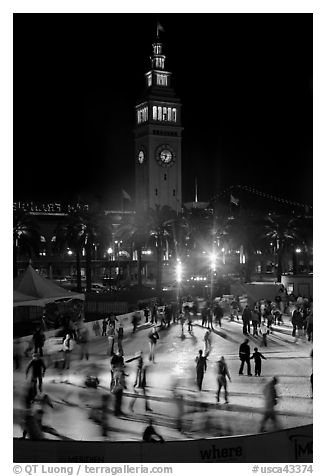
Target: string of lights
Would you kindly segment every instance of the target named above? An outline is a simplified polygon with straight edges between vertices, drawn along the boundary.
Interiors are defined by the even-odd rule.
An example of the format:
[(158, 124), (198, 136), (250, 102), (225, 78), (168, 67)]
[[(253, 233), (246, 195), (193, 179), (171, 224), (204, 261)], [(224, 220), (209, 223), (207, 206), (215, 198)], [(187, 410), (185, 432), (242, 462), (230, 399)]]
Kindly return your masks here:
[(277, 201), (284, 204), (293, 206), (302, 207), (306, 209), (312, 210), (313, 207), (310, 205), (289, 200), (266, 193), (245, 185), (233, 185), (212, 197), (211, 201), (215, 201), (223, 196), (232, 192), (236, 189), (246, 191), (262, 198)]

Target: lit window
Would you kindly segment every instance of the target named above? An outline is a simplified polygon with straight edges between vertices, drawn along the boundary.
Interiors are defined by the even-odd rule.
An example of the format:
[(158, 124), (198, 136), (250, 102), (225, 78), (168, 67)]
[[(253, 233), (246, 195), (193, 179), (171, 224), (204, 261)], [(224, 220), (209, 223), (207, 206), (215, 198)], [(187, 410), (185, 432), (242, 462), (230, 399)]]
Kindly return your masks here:
[(46, 242), (46, 240), (44, 236), (40, 236), (40, 241), (42, 242)]
[(167, 84), (167, 76), (162, 74), (158, 74), (157, 77), (157, 85), (159, 85), (166, 86)]
[(150, 87), (152, 84), (152, 75), (149, 75), (147, 78), (148, 83), (148, 87)]
[(153, 120), (157, 120), (157, 106), (153, 106)]
[(165, 107), (163, 107), (163, 121), (166, 121), (167, 119), (167, 108)]
[(171, 109), (169, 106), (168, 111), (168, 121), (171, 121), (172, 114), (171, 113)]
[(172, 121), (175, 122), (176, 122), (177, 118), (177, 112), (176, 108), (172, 108)]
[(158, 120), (161, 121), (162, 121), (162, 108), (160, 105), (158, 108)]

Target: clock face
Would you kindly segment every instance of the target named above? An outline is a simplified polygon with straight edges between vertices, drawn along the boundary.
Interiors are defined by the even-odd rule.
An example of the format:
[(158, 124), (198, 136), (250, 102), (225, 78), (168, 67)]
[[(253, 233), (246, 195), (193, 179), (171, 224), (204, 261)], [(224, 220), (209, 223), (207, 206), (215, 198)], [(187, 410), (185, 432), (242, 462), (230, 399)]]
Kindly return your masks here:
[(168, 145), (162, 145), (161, 147), (160, 145), (156, 151), (156, 159), (161, 166), (163, 167), (167, 167), (172, 166), (175, 160), (175, 154), (172, 148)]
[(138, 153), (138, 157), (137, 157), (139, 164), (143, 164), (143, 163), (145, 159), (145, 154), (143, 150), (140, 150)]
[(172, 155), (171, 151), (165, 149), (161, 151), (159, 156), (162, 163), (167, 164), (169, 164), (170, 163), (172, 159)]

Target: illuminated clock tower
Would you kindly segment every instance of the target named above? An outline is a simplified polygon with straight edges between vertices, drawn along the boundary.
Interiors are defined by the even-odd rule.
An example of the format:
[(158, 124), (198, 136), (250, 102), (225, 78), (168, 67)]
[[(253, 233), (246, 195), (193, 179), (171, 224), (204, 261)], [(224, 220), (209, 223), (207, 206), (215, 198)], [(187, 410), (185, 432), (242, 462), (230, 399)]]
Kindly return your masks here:
[(182, 133), (181, 118), (181, 104), (171, 85), (171, 73), (165, 70), (165, 57), (162, 53), (162, 45), (158, 37), (153, 45), (153, 52), (151, 58), (151, 70), (145, 74), (146, 88), (141, 99), (137, 102), (136, 109), (135, 144), (136, 188), (136, 210), (140, 212), (146, 211), (149, 207), (155, 209), (155, 205), (167, 205), (177, 212), (181, 211), (182, 192), (181, 187), (181, 137)]

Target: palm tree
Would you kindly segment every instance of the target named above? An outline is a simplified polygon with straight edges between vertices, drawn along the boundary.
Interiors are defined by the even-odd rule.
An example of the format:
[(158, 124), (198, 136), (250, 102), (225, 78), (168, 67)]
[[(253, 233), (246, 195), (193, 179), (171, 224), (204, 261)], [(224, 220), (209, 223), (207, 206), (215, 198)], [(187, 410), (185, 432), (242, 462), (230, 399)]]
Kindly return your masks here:
[(293, 216), (289, 219), (287, 216), (281, 215), (275, 215), (269, 214), (265, 219), (264, 231), (264, 235), (267, 239), (271, 240), (273, 244), (276, 251), (277, 257), (277, 281), (281, 283), (281, 279), (283, 271), (283, 257), (287, 244), (292, 243), (299, 238), (298, 230), (296, 224), (296, 220)]
[(260, 217), (245, 209), (241, 209), (237, 217), (231, 219), (228, 226), (231, 246), (235, 246), (243, 251), (244, 263), (244, 277), (246, 282), (249, 282), (251, 278), (251, 274), (253, 266), (253, 259), (254, 251), (261, 245), (260, 228)]
[(75, 212), (71, 212), (68, 216), (66, 223), (61, 223), (56, 229), (54, 233), (56, 239), (55, 243), (56, 243), (55, 247), (61, 252), (67, 246), (73, 250), (74, 250), (76, 258), (76, 265), (77, 287), (77, 292), (82, 292), (81, 277), (81, 246), (79, 238), (80, 231), (81, 227), (80, 226), (79, 215)]
[(33, 217), (29, 215), (23, 210), (18, 210), (14, 212), (13, 225), (13, 261), (14, 277), (16, 277), (18, 273), (18, 268), (17, 264), (18, 252), (20, 249), (23, 253), (27, 253), (30, 260), (33, 252), (38, 254), (39, 248), (40, 238), (39, 227)]
[(127, 223), (120, 225), (116, 233), (116, 237), (122, 239), (128, 243), (136, 250), (137, 254), (137, 283), (138, 287), (142, 287), (142, 248), (146, 242), (149, 234), (148, 222), (147, 217), (143, 214), (137, 213), (133, 222)]
[(173, 235), (172, 226), (177, 217), (176, 212), (168, 206), (162, 206), (156, 205), (154, 209), (149, 209), (148, 215), (149, 231), (151, 239), (154, 243), (156, 248), (157, 265), (156, 286), (156, 292), (160, 295), (162, 287), (162, 262), (164, 246), (166, 246), (167, 242), (173, 243)]
[(59, 227), (56, 232), (57, 242), (60, 248), (66, 245), (75, 251), (76, 257), (77, 285), (78, 292), (81, 292), (81, 255), (82, 249), (85, 249), (86, 271), (86, 288), (87, 292), (91, 292), (91, 264), (92, 254), (94, 246), (100, 243), (101, 237), (105, 235), (103, 232), (105, 228), (109, 228), (109, 226), (106, 227), (107, 220), (104, 215), (95, 210), (87, 210), (76, 207), (69, 215), (67, 223)]

